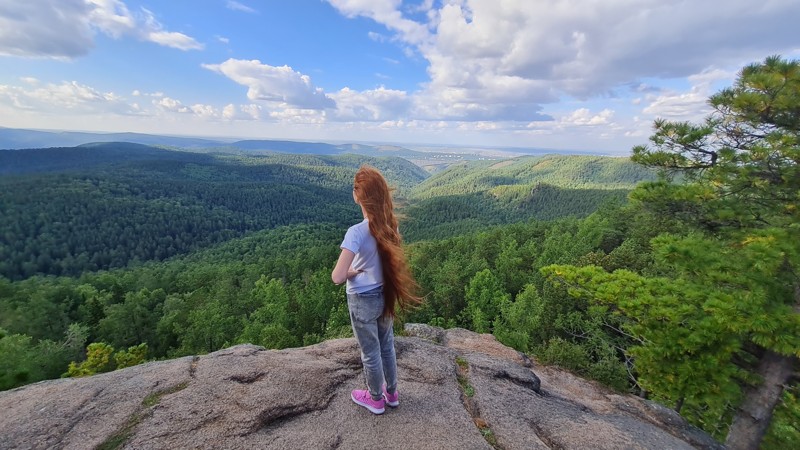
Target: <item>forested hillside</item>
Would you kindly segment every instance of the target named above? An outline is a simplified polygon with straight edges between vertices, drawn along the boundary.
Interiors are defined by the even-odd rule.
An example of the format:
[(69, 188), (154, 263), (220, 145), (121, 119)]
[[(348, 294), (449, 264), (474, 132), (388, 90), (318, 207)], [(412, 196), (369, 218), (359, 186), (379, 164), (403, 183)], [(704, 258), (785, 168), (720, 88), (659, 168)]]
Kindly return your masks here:
[(533, 219), (550, 220), (565, 217), (586, 217), (604, 203), (624, 202), (629, 191), (642, 181), (655, 179), (655, 173), (624, 158), (585, 156), (548, 155), (523, 157), (497, 161), (476, 161), (462, 162), (432, 176), (415, 187), (410, 193), (411, 205), (404, 211), (408, 218), (403, 231), (408, 240), (440, 239), (481, 230), (487, 227)]
[[(164, 262), (151, 262), (136, 268), (86, 273), (79, 277), (32, 277), (14, 283), (0, 277), (0, 383), (3, 389), (47, 378), (55, 378), (66, 372), (69, 361), (79, 361), (94, 354), (82, 355), (85, 344), (93, 342), (100, 353), (111, 346), (122, 351), (144, 345), (148, 358), (211, 352), (237, 342), (250, 342), (274, 348), (302, 345), (341, 335), (349, 328), (349, 317), (341, 300), (341, 287), (330, 283), (330, 265), (337, 253), (337, 243), (343, 233), (343, 226), (318, 224), (284, 227), (262, 231), (183, 258)], [(112, 358), (92, 370), (101, 371), (121, 364)]]
[(278, 154), (251, 156), (200, 154), (122, 143), (64, 148), (0, 151), (0, 165), (6, 175), (0, 177), (0, 209), (4, 212), (0, 226), (0, 275), (12, 279), (23, 279), (38, 273), (75, 276), (87, 271), (124, 267), (131, 263), (158, 260), (204, 248), (254, 231), (292, 224), (326, 222), (350, 224), (361, 216), (353, 203), (350, 190), (353, 175), (360, 164), (369, 163), (381, 169), (402, 194), (425, 178), (427, 173), (403, 159), (359, 157), (350, 155), (332, 157)]
[(631, 189), (642, 181), (655, 179), (654, 172), (632, 162), (627, 158), (619, 158), (595, 156), (559, 155), (521, 157), (498, 161), (468, 161), (453, 166), (420, 184), (412, 191), (412, 198), (418, 199), (484, 192), (501, 197), (520, 197), (535, 186), (544, 184), (569, 189)]

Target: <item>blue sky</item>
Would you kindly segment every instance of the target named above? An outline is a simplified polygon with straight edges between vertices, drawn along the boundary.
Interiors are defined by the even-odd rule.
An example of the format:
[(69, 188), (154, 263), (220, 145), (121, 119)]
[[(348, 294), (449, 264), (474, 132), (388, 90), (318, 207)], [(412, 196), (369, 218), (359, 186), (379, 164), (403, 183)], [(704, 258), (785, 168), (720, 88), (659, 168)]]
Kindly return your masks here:
[(706, 98), (731, 83), (742, 66), (775, 54), (800, 59), (800, 33), (795, 32), (800, 6), (797, 0), (712, 0), (690, 1), (660, 0), (259, 0), (0, 0), (0, 127), (143, 133), (197, 136), (496, 147), (530, 147), (598, 151), (626, 156), (633, 145), (646, 143), (654, 118), (698, 121), (709, 112)]

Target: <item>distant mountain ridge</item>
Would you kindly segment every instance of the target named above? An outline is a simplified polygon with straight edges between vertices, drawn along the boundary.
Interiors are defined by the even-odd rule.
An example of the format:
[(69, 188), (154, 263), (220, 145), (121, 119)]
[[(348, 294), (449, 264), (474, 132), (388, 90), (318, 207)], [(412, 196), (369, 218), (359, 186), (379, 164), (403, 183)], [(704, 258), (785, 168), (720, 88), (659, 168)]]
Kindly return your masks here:
[(226, 145), (233, 140), (214, 140), (198, 138), (165, 136), (136, 133), (101, 133), (58, 131), (47, 131), (5, 128), (0, 127), (0, 150), (10, 150), (57, 147), (72, 147), (95, 142), (124, 142), (148, 145), (157, 145), (187, 148), (202, 148)]
[(433, 145), (411, 144), (407, 146), (392, 144), (345, 142), (334, 143), (317, 141), (266, 139), (210, 138), (160, 135), (130, 132), (114, 133), (39, 130), (8, 128), (0, 126), (0, 150), (11, 150), (60, 147), (72, 147), (92, 143), (126, 142), (154, 146), (177, 148), (195, 151), (237, 153), (253, 153), (276, 152), (299, 154), (335, 155), (348, 153), (372, 156), (394, 156), (409, 159), (433, 173), (460, 160), (461, 158), (452, 159), (456, 155), (469, 155), (467, 159), (492, 159), (505, 158), (521, 155), (544, 155), (548, 154), (608, 156), (604, 152), (534, 147), (475, 147), (459, 145)]
[(0, 150), (10, 150), (75, 147), (99, 143), (126, 143), (194, 150), (205, 150), (211, 152), (276, 152), (298, 154), (335, 155), (350, 153), (372, 156), (396, 156), (406, 158), (420, 157), (424, 153), (393, 145), (368, 145), (355, 143), (335, 144), (320, 142), (261, 139), (253, 140), (217, 139), (156, 135), (137, 133), (114, 133), (62, 132), (18, 129), (0, 127)]
[(112, 164), (116, 165), (138, 161), (157, 160), (166, 160), (181, 161), (187, 163), (210, 163), (214, 157), (209, 155), (198, 153), (175, 151), (143, 144), (124, 142), (89, 143), (71, 147), (56, 147), (13, 150), (0, 150), (0, 175), (56, 172), (71, 170), (84, 170), (99, 166)]

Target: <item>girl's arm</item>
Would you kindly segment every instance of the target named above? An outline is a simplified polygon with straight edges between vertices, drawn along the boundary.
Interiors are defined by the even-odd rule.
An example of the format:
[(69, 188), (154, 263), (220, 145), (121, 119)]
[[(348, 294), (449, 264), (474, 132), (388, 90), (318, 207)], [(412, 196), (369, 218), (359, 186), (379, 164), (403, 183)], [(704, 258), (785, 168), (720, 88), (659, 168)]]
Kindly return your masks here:
[(342, 247), (340, 255), (331, 275), (332, 281), (337, 285), (345, 282), (349, 278), (357, 274), (359, 272), (350, 270), (351, 265), (355, 257), (355, 253)]

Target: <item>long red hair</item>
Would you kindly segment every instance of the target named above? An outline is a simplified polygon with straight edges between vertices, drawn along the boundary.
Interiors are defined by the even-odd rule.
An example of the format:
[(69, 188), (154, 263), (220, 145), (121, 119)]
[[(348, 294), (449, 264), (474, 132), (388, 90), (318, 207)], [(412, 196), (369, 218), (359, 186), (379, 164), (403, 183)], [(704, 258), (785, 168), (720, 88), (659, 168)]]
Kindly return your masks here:
[(365, 211), (368, 219), (370, 232), (377, 242), (379, 256), (381, 260), (384, 283), (383, 287), (385, 302), (383, 316), (394, 316), (397, 303), (403, 311), (422, 302), (422, 298), (417, 295), (418, 286), (409, 269), (402, 245), (402, 239), (398, 229), (398, 221), (395, 215), (391, 191), (385, 179), (377, 169), (364, 164), (357, 172), (354, 179), (354, 190), (356, 198)]

